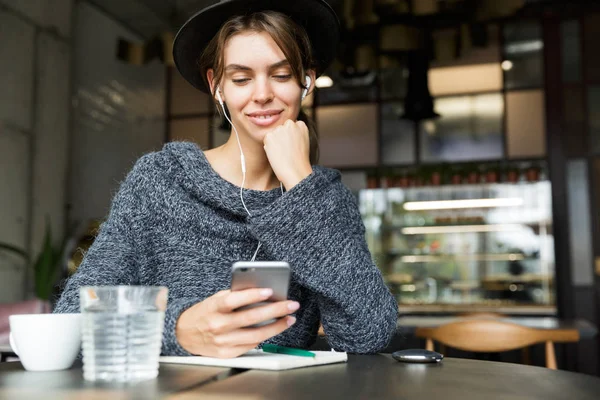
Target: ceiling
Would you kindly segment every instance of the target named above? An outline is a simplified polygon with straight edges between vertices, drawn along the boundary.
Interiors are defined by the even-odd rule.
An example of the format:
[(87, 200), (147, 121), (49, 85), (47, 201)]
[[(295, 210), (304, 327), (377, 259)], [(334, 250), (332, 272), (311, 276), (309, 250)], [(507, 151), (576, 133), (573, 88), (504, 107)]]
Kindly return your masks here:
[[(551, 5), (586, 3), (586, 0), (571, 0), (567, 2), (559, 0), (395, 0), (325, 0), (332, 6), (340, 18), (343, 26), (351, 30), (363, 26), (374, 26), (378, 24), (403, 24), (433, 28), (442, 28), (467, 22), (491, 20), (508, 16), (518, 11), (533, 10)], [(150, 39), (167, 31), (174, 32), (195, 12), (220, 0), (81, 0), (92, 4), (136, 33), (143, 39)], [(303, 0), (279, 0), (283, 1), (305, 1)]]
[[(175, 31), (195, 12), (209, 5), (216, 3), (218, 0), (84, 0), (100, 9), (145, 39), (151, 38), (165, 31)], [(345, 0), (329, 0), (328, 3), (336, 6)], [(299, 1), (297, 0), (281, 0), (284, 1)]]

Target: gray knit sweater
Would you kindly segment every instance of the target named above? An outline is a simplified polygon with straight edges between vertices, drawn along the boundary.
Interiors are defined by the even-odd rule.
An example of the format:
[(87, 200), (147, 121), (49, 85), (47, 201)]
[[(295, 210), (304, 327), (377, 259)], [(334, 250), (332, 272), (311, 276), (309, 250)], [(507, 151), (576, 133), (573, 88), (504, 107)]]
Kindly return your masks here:
[(292, 268), (289, 298), (298, 301), (302, 307), (295, 313), (297, 324), (267, 342), (292, 347), (308, 347), (315, 341), (320, 320), (332, 349), (355, 353), (372, 353), (383, 349), (393, 337), (397, 319), (397, 305), (372, 260), (364, 238), (364, 227), (354, 197), (341, 182), (339, 171), (314, 166), (312, 174), (282, 195), (280, 189), (265, 191), (244, 190), (244, 200), (252, 216), (248, 216), (240, 200), (238, 187), (221, 178), (212, 168), (201, 150), (193, 143), (175, 142), (164, 146), (163, 150), (140, 158), (121, 186), (113, 201), (108, 217), (76, 273), (69, 279), (54, 312), (79, 312), (78, 288), (87, 285), (163, 285), (169, 288), (169, 300), (166, 312), (162, 353), (166, 355), (190, 355), (179, 344), (175, 335), (176, 320), (184, 310), (221, 290), (229, 288), (232, 262), (251, 259), (259, 240), (262, 244), (256, 260), (286, 260)]

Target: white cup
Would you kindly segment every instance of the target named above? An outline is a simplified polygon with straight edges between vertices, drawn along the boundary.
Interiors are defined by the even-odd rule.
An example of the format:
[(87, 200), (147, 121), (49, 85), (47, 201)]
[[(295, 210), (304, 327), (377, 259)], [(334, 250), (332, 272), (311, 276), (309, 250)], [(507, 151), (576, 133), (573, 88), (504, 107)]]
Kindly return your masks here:
[(29, 371), (42, 371), (63, 370), (71, 367), (78, 354), (81, 347), (81, 314), (24, 314), (22, 315), (11, 315), (9, 319), (11, 332), (10, 337), (10, 345), (18, 356), (25, 369)]

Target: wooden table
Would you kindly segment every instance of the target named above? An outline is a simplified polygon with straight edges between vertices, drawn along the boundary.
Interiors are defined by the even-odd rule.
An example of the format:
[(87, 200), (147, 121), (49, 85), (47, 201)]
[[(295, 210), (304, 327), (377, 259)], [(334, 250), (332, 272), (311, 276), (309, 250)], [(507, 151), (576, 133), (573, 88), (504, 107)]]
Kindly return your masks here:
[(71, 369), (62, 371), (42, 372), (29, 372), (24, 370), (20, 362), (8, 362), (0, 363), (0, 399), (20, 399), (27, 400), (39, 399), (50, 400), (89, 399), (156, 399), (165, 398), (171, 394), (187, 390), (206, 383), (216, 379), (223, 379), (231, 374), (232, 370), (227, 368), (207, 367), (200, 367), (187, 365), (161, 364), (158, 379), (141, 382), (134, 385), (86, 382), (83, 378), (82, 364), (78, 361)]
[(597, 400), (600, 392), (600, 378), (571, 372), (513, 364), (448, 358), (438, 365), (403, 364), (394, 360), (388, 355), (358, 356), (350, 354), (348, 363), (331, 365), (277, 372), (178, 365), (162, 365), (158, 379), (129, 386), (109, 385), (99, 385), (83, 381), (81, 367), (77, 366), (70, 370), (44, 373), (24, 372), (19, 363), (0, 363), (0, 398), (31, 399), (153, 399), (164, 398), (172, 400), (205, 399), (426, 399), (464, 400), (495, 399)]
[[(563, 331), (574, 330), (578, 331), (580, 339), (588, 339), (593, 338), (598, 334), (598, 329), (588, 321), (579, 319), (575, 320), (563, 320), (552, 317), (511, 317), (507, 318), (500, 318), (499, 320), (511, 322), (532, 328), (557, 331), (557, 336)], [(436, 327), (448, 323), (460, 320), (464, 318), (453, 316), (403, 316), (398, 319), (397, 326), (398, 332), (407, 335), (414, 335), (416, 328), (427, 327)]]

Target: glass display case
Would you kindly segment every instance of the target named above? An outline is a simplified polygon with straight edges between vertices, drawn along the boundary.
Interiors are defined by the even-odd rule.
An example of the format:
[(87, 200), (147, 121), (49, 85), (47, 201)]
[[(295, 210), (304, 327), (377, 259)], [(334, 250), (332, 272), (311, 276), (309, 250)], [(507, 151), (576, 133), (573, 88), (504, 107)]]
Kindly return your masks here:
[(361, 213), (365, 224), (368, 245), (391, 290), (397, 299), (401, 313), (490, 311), (514, 314), (555, 314), (554, 251), (552, 228), (551, 189), (549, 181), (532, 182), (475, 184), (361, 190), (358, 195)]

